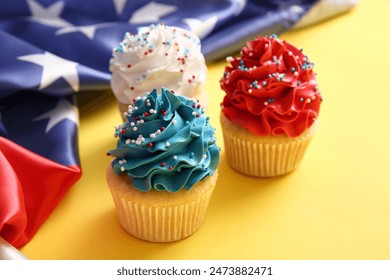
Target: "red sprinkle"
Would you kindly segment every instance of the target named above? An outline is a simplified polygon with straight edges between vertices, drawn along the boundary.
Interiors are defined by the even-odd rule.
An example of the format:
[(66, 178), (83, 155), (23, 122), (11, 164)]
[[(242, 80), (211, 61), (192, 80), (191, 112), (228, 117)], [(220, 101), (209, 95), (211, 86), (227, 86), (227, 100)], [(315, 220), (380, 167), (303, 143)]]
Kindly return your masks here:
[(153, 143), (148, 143), (149, 148), (150, 147), (153, 147)]
[(130, 89), (133, 90), (134, 90), (134, 86), (131, 86)]
[(128, 64), (127, 67), (130, 68), (131, 66), (131, 64)]
[(164, 167), (166, 165), (165, 162), (161, 162), (161, 167)]
[(161, 127), (160, 130), (160, 131), (164, 131), (165, 129), (165, 127)]
[(111, 153), (107, 152), (106, 154), (107, 156), (111, 156)]
[(172, 170), (174, 168), (171, 166), (169, 166), (169, 170)]
[(200, 116), (200, 114), (196, 114), (196, 117), (199, 118)]
[(126, 133), (126, 129), (122, 129), (121, 133), (124, 134)]

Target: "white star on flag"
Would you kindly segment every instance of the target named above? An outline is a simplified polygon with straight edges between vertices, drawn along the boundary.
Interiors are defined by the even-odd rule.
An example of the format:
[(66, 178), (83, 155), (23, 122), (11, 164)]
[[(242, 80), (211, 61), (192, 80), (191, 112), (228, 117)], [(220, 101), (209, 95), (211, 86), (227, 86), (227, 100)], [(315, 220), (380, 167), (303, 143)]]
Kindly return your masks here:
[(171, 5), (157, 3), (153, 1), (135, 11), (129, 20), (129, 23), (134, 24), (138, 24), (152, 22), (157, 22), (161, 19), (160, 18), (169, 14), (176, 11), (178, 7)]
[(32, 54), (18, 57), (19, 60), (25, 61), (39, 65), (43, 67), (39, 90), (41, 90), (47, 87), (58, 79), (63, 77), (72, 88), (76, 93), (79, 89), (79, 79), (78, 75), (77, 68), (78, 63), (61, 58), (48, 52), (41, 54)]
[(191, 31), (193, 32), (201, 39), (205, 38), (206, 36), (212, 32), (218, 20), (218, 16), (213, 16), (204, 21), (194, 18), (186, 18), (182, 20), (189, 26)]
[(67, 119), (73, 122), (78, 126), (79, 124), (79, 113), (78, 108), (65, 99), (60, 99), (57, 104), (55, 108), (41, 115), (34, 119), (32, 120), (35, 121), (49, 119), (49, 121), (46, 127), (45, 133), (47, 133), (56, 125), (62, 121)]
[(53, 27), (62, 27), (71, 26), (71, 24), (60, 17), (64, 6), (64, 2), (60, 1), (54, 3), (48, 7), (44, 7), (36, 1), (32, 0), (27, 0), (28, 5), (31, 13), (31, 19), (42, 24)]
[(80, 32), (90, 39), (92, 40), (94, 37), (95, 33), (98, 28), (102, 28), (106, 27), (111, 26), (114, 24), (112, 23), (104, 23), (100, 24), (91, 25), (79, 26), (71, 26), (65, 27), (60, 29), (55, 32), (55, 35), (59, 36), (60, 35), (76, 32)]
[(125, 5), (127, 1), (128, 0), (113, 0), (113, 1), (117, 15), (119, 15), (123, 13)]

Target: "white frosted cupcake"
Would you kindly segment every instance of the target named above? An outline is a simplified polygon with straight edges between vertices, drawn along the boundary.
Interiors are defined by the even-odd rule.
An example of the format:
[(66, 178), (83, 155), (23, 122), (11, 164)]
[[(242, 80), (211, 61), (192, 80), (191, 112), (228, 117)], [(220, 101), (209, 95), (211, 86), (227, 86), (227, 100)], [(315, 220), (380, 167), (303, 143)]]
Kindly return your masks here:
[(134, 99), (138, 96), (142, 96), (156, 88), (166, 87), (178, 94), (184, 95), (188, 97), (198, 99), (204, 107), (207, 107), (208, 101), (208, 95), (204, 92), (204, 88), (207, 72), (204, 56), (201, 52), (201, 46), (200, 41), (196, 34), (186, 30), (176, 27), (167, 26), (162, 24), (139, 27), (137, 34), (126, 33), (122, 42), (113, 50), (113, 54), (110, 63), (110, 71), (112, 72), (111, 85), (112, 90), (118, 101), (121, 113), (127, 112), (129, 104), (134, 104)]
[(115, 158), (107, 170), (107, 182), (113, 197), (120, 222), (124, 229), (131, 234), (141, 239), (154, 242), (169, 242), (182, 239), (194, 233), (202, 224), (215, 186), (218, 174), (217, 169), (220, 159), (213, 128), (198, 102), (193, 99), (173, 94), (163, 87), (161, 94), (154, 90), (143, 98), (136, 100), (134, 106), (130, 106), (129, 113), (126, 117), (127, 121), (116, 128), (115, 135), (118, 139), (117, 148), (107, 153)]

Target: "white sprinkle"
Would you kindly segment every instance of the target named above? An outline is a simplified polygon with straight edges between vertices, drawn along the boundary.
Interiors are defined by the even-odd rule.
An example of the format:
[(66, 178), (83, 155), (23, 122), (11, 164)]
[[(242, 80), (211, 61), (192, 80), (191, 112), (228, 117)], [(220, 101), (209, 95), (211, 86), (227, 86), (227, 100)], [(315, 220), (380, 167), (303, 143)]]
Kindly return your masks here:
[(288, 54), (290, 56), (292, 56), (293, 54), (290, 50)]
[(205, 154), (202, 156), (204, 160), (205, 159), (207, 158), (207, 154)]
[(307, 98), (306, 102), (309, 103), (311, 102), (311, 99), (309, 98)]
[(154, 109), (150, 109), (149, 111), (151, 114), (155, 113)]
[(252, 93), (252, 89), (250, 89), (249, 88), (248, 93)]
[(133, 140), (132, 138), (131, 143), (134, 144), (135, 142), (134, 138)]
[(174, 157), (173, 155), (173, 159), (176, 160), (177, 158), (176, 154)]
[(144, 119), (141, 119), (139, 122), (142, 124), (145, 122)]
[(123, 172), (125, 171), (125, 168), (123, 166), (119, 169)]
[(121, 165), (123, 165), (123, 161), (121, 160), (120, 160), (117, 162)]
[(194, 115), (195, 117), (196, 113), (195, 110), (194, 112), (193, 110), (192, 115)]
[(136, 140), (135, 143), (135, 144), (140, 145), (141, 143), (141, 141), (140, 140)]
[(135, 124), (136, 123), (132, 122), (129, 124), (133, 127)]
[(266, 100), (266, 102), (264, 102), (264, 105), (267, 106), (269, 104)]
[(130, 144), (130, 139), (128, 139), (124, 142), (127, 144)]
[(150, 138), (155, 138), (157, 136), (153, 133), (151, 133), (150, 136)]
[(133, 127), (133, 131), (137, 131), (137, 127)]
[(164, 144), (168, 147), (171, 145), (170, 142), (167, 142)]
[(296, 70), (294, 73), (294, 76), (298, 76), (299, 74)]
[(177, 120), (174, 120), (172, 122), (174, 126), (177, 122)]

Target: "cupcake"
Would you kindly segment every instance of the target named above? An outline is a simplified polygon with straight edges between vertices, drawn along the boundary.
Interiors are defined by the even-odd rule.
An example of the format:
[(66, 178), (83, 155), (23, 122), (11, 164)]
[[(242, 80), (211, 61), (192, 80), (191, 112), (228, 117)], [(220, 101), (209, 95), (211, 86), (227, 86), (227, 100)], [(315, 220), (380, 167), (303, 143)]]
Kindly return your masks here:
[(201, 46), (199, 38), (193, 33), (177, 27), (172, 27), (162, 24), (138, 28), (137, 34), (126, 33), (123, 40), (113, 51), (109, 69), (112, 73), (111, 80), (111, 88), (118, 102), (121, 114), (128, 111), (128, 104), (133, 104), (136, 97), (141, 96), (155, 88), (166, 87), (178, 94), (180, 94), (200, 100), (203, 106), (207, 106), (208, 101), (208, 97), (204, 90), (205, 81), (207, 73), (207, 69), (204, 57), (201, 51)]
[(224, 149), (228, 163), (234, 169), (244, 174), (259, 177), (268, 177), (281, 175), (292, 171), (298, 167), (311, 140), (317, 128), (319, 111), (322, 100), (313, 69), (314, 64), (299, 49), (273, 35), (272, 36), (258, 37), (254, 40), (247, 42), (241, 51), (241, 57), (233, 58), (228, 56), (227, 60), (230, 65), (225, 67), (225, 71), (220, 81), (221, 88), (226, 93), (222, 102), (220, 119), (224, 140)]
[(210, 198), (217, 181), (217, 168), (220, 160), (219, 153), (219, 148), (216, 144), (215, 129), (210, 125), (209, 120), (204, 113), (202, 106), (194, 99), (174, 94), (166, 88), (162, 88), (159, 94), (156, 89), (142, 98), (137, 97), (134, 105), (130, 105), (129, 112), (126, 117), (127, 121), (115, 128), (115, 135), (118, 139), (117, 148), (109, 151), (108, 155), (115, 157), (107, 169), (107, 182), (115, 204), (120, 223), (126, 231), (138, 238), (153, 242), (169, 242), (182, 239), (194, 233), (201, 225), (204, 219)]

